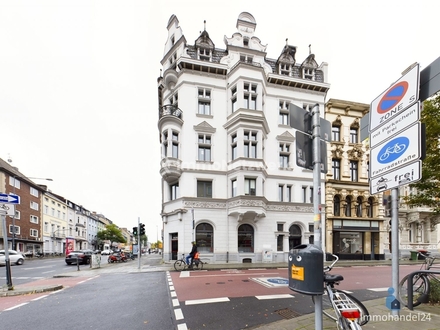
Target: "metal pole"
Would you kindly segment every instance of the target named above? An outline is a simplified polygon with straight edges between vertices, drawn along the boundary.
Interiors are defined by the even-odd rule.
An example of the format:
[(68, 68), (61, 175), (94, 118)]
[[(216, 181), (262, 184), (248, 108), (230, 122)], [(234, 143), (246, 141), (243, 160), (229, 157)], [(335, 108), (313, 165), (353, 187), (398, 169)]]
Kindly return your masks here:
[(138, 217), (138, 226), (137, 235), (138, 251), (138, 269), (142, 268), (141, 267), (141, 250), (140, 233), (140, 217)]
[[(394, 294), (397, 298), (399, 282), (399, 218), (398, 209), (399, 193), (398, 188), (393, 188), (391, 191), (391, 226), (392, 236), (391, 234), (392, 242), (392, 278), (392, 286), (394, 290)], [(391, 309), (392, 315), (399, 315), (399, 309)]]
[[(312, 110), (312, 119), (313, 157), (313, 195), (314, 217), (314, 243), (318, 248), (322, 249), (321, 239), (321, 207), (320, 203), (321, 193), (321, 166), (320, 133), (320, 117), (319, 106), (317, 103)], [(323, 330), (322, 301), (322, 295), (315, 295), (315, 330)], [(323, 264), (321, 269), (325, 268)]]
[(8, 246), (6, 226), (6, 216), (2, 210), (1, 218), (2, 220), (3, 238), (5, 254), (5, 259), (6, 277), (8, 290), (13, 290), (12, 278), (11, 273), (11, 268), (9, 256)]

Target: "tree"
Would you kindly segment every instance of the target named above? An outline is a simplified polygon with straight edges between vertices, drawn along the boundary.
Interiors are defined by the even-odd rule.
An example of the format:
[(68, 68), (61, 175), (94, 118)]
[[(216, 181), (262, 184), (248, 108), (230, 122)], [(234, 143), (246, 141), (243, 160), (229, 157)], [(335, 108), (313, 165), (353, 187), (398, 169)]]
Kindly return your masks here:
[(97, 235), (98, 239), (103, 240), (109, 240), (111, 244), (110, 245), (115, 242), (118, 243), (126, 243), (126, 240), (122, 234), (119, 228), (114, 224), (108, 224), (110, 225), (106, 225), (106, 229), (103, 230), (98, 232)]
[(422, 176), (421, 180), (410, 185), (411, 188), (417, 188), (410, 195), (403, 197), (404, 201), (411, 207), (418, 207), (423, 206), (431, 208), (436, 219), (440, 214), (440, 93), (438, 93), (423, 103), (423, 109), (421, 113), (421, 122), (425, 124), (426, 128), (426, 135), (425, 139), (426, 147), (426, 157), (422, 163)]

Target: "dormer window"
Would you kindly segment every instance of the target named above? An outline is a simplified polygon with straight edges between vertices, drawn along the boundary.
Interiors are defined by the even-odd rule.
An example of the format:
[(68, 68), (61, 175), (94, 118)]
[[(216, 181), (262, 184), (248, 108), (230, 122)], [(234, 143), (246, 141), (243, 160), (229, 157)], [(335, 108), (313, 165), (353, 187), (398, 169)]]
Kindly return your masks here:
[(240, 55), (240, 61), (246, 63), (252, 64), (253, 62), (253, 57), (248, 55)]
[(305, 68), (304, 67), (303, 72), (304, 79), (313, 80), (314, 80), (314, 69), (310, 68)]
[(249, 38), (245, 37), (243, 39), (243, 46), (245, 47), (249, 47)]
[(199, 48), (198, 51), (199, 55), (199, 59), (205, 61), (211, 61), (211, 55), (212, 53), (210, 49), (203, 48)]
[(291, 69), (291, 65), (286, 63), (280, 63), (279, 68), (281, 76), (282, 75), (290, 76)]

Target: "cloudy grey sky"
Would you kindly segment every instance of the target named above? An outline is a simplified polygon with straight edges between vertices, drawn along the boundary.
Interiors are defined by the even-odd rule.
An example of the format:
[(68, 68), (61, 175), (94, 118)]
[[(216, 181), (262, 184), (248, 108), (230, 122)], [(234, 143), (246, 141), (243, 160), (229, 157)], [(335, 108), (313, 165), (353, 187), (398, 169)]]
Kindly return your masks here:
[(112, 1), (38, 1), (0, 1), (0, 105), (2, 141), (0, 155), (5, 161), (10, 157), (21, 172), (31, 177), (53, 178), (54, 182), (34, 181), (48, 184), (49, 189), (93, 211), (102, 213), (122, 227), (130, 228), (137, 224), (138, 216), (144, 222), (150, 239), (156, 240), (157, 230), (161, 228), (160, 159), (160, 151), (157, 127), (157, 84), (167, 33), (166, 26), (171, 15), (176, 14), (188, 43), (192, 45), (205, 25), (216, 47), (225, 49), (224, 36), (230, 37), (236, 30), (236, 20), (241, 12), (248, 11), (257, 21), (256, 35), (267, 48), (267, 57), (277, 59), (286, 41), (298, 47), (297, 62), (303, 61), (311, 48), (318, 63), (328, 62), (331, 88), (326, 99), (335, 98), (368, 104), (401, 76), (402, 71), (416, 61), (422, 70), (440, 56), (440, 45), (438, 41), (438, 5), (436, 0), (412, 1), (401, 0), (367, 1), (320, 0), (310, 1), (263, 1), (257, 6), (255, 1), (174, 1)]

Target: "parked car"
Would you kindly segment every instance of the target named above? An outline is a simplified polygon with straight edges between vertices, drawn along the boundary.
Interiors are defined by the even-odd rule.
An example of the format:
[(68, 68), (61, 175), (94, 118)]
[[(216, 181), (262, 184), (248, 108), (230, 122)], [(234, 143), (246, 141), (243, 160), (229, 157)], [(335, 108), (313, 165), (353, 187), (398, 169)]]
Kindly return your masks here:
[[(9, 250), (8, 248), (9, 259), (11, 264), (22, 265), (24, 262), (26, 258), (24, 254), (20, 252), (13, 250)], [(0, 250), (0, 265), (5, 265), (5, 250)]]
[(113, 251), (108, 249), (107, 250), (103, 250), (101, 253), (101, 255), (109, 255), (113, 253)]
[(77, 263), (82, 264), (90, 264), (91, 260), (91, 257), (94, 252), (91, 250), (75, 250), (77, 251), (72, 251), (65, 257), (65, 261), (67, 265), (75, 264), (76, 265)]

